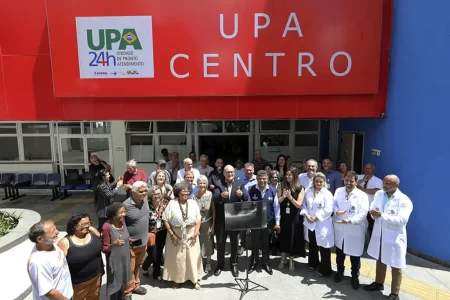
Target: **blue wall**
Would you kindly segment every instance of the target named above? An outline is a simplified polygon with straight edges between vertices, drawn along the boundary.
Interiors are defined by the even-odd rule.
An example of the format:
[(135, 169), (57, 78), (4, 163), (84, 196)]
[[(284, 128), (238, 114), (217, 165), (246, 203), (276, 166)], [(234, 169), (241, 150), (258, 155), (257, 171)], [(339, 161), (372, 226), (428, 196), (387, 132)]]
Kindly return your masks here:
[[(401, 180), (400, 189), (410, 197), (414, 204), (414, 209), (408, 225), (408, 246), (415, 250), (446, 261), (450, 261), (450, 175), (446, 173), (450, 162), (450, 43), (450, 0), (425, 1), (421, 0), (399, 0), (394, 2), (393, 43), (389, 79), (389, 91), (386, 119), (364, 119), (344, 120), (340, 121), (340, 131), (355, 130), (366, 132), (364, 162), (373, 162), (376, 166), (376, 176), (381, 177), (390, 173), (397, 174)], [(382, 150), (380, 157), (371, 156), (371, 148)]]

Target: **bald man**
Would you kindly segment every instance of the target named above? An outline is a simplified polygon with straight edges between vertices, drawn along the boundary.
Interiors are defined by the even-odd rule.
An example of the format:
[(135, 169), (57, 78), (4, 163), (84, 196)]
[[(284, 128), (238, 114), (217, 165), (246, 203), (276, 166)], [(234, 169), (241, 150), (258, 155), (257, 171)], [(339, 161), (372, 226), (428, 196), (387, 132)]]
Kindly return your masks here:
[(212, 183), (214, 186), (213, 198), (215, 206), (215, 231), (217, 243), (217, 255), (218, 265), (215, 271), (215, 276), (219, 276), (224, 268), (225, 264), (225, 248), (227, 236), (230, 235), (231, 248), (230, 265), (233, 277), (238, 277), (239, 273), (238, 266), (238, 246), (239, 236), (238, 238), (239, 231), (225, 231), (225, 215), (224, 204), (229, 203), (245, 201), (248, 201), (248, 195), (243, 182), (235, 179), (235, 171), (232, 165), (228, 165), (224, 167), (223, 178)]
[(176, 183), (178, 183), (182, 181), (184, 181), (184, 176), (185, 172), (190, 171), (192, 171), (194, 175), (194, 179), (193, 184), (196, 185), (198, 180), (200, 176), (200, 172), (197, 169), (193, 168), (193, 162), (190, 158), (186, 158), (183, 160), (184, 166), (184, 168), (179, 170), (177, 173), (177, 176)]
[[(357, 184), (357, 188), (366, 193), (368, 197), (369, 201), (369, 206), (373, 202), (375, 193), (383, 188), (383, 181), (379, 178), (374, 175), (375, 167), (373, 163), (369, 163), (364, 166), (364, 174), (358, 176)], [(374, 222), (373, 217), (372, 219), (369, 213), (367, 216), (368, 226), (368, 232), (370, 238), (373, 230)]]
[(364, 287), (365, 290), (372, 291), (383, 290), (387, 266), (390, 266), (392, 271), (391, 292), (387, 299), (392, 300), (398, 300), (402, 277), (402, 268), (406, 267), (407, 236), (406, 231), (406, 226), (413, 209), (413, 205), (410, 199), (398, 189), (401, 180), (395, 175), (387, 175), (383, 181), (383, 189), (375, 193), (369, 212), (371, 216), (375, 221), (372, 235), (368, 249), (368, 254), (377, 260), (376, 267), (376, 277), (374, 282), (369, 285)]

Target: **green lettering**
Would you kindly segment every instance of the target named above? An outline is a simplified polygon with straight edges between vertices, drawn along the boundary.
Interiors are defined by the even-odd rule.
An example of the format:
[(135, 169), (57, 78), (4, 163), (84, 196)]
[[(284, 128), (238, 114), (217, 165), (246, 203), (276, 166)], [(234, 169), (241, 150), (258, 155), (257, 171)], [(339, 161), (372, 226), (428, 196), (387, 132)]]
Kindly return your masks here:
[(118, 50), (126, 50), (128, 46), (132, 46), (135, 50), (142, 50), (142, 47), (136, 32), (135, 29), (124, 29), (123, 31)]
[(105, 44), (104, 31), (103, 29), (99, 30), (99, 38), (98, 45), (94, 45), (93, 36), (92, 30), (88, 29), (87, 32), (87, 37), (88, 47), (92, 50), (96, 51), (101, 50), (103, 49)]
[(107, 29), (105, 30), (106, 42), (106, 49), (108, 50), (112, 50), (112, 44), (118, 42), (121, 38), (120, 32), (118, 30), (112, 29)]

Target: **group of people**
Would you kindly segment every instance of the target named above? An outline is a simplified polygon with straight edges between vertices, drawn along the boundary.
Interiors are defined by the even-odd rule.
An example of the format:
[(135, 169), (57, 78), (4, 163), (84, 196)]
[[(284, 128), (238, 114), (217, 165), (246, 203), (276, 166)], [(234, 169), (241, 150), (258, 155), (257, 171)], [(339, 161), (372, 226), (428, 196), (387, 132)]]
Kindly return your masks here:
[[(374, 225), (369, 231), (370, 241), (367, 253), (377, 260), (376, 281), (364, 288), (369, 291), (382, 290), (387, 266), (392, 267), (392, 288), (388, 299), (399, 299), (402, 270), (405, 266), (406, 248), (406, 224), (412, 211), (412, 202), (398, 188), (400, 181), (396, 175), (388, 175), (382, 181), (373, 175), (373, 164), (366, 165), (364, 176), (340, 167), (340, 172), (332, 170), (331, 159), (322, 160), (323, 172), (318, 172), (318, 162), (309, 159), (302, 168), (287, 167), (288, 158), (280, 155), (274, 168), (263, 159), (257, 150), (254, 161), (243, 164), (242, 159), (237, 159), (234, 165), (225, 165), (221, 158), (216, 159), (214, 169), (208, 165), (208, 156), (202, 155), (197, 163), (194, 154), (183, 160), (183, 169), (179, 166), (177, 153), (172, 153), (170, 161), (166, 158), (157, 162), (157, 170), (147, 178), (145, 171), (138, 168), (135, 160), (127, 161), (127, 171), (112, 183), (110, 169), (98, 167), (94, 184), (95, 204), (99, 227), (94, 228), (89, 215), (82, 213), (73, 214), (67, 223), (67, 235), (56, 244), (58, 231), (52, 221), (43, 221), (32, 226), (28, 237), (36, 244), (29, 259), (29, 272), (33, 287), (34, 299), (99, 299), (101, 282), (104, 271), (102, 253), (106, 254), (107, 295), (112, 299), (131, 299), (132, 294), (146, 294), (146, 289), (140, 285), (139, 274), (142, 266), (142, 274), (148, 276), (152, 264), (152, 278), (172, 282), (175, 289), (188, 280), (199, 290), (202, 274), (212, 272), (211, 256), (217, 248), (217, 264), (213, 273), (218, 277), (225, 268), (225, 244), (228, 236), (231, 244), (229, 265), (233, 276), (239, 277), (238, 258), (248, 246), (246, 235), (250, 234), (251, 250), (249, 273), (260, 267), (269, 274), (273, 274), (269, 259), (270, 255), (281, 255), (277, 268), (295, 270), (295, 257), (306, 257), (306, 242), (309, 242), (308, 271), (319, 277), (332, 275), (330, 249), (335, 246), (337, 270), (334, 279), (337, 283), (343, 280), (345, 256), (350, 256), (352, 277), (351, 284), (354, 289), (359, 289), (359, 269), (369, 223)], [(238, 232), (225, 230), (225, 204), (244, 201), (265, 201), (267, 209), (267, 228)], [(127, 197), (123, 203), (116, 199), (120, 187), (126, 191)]]

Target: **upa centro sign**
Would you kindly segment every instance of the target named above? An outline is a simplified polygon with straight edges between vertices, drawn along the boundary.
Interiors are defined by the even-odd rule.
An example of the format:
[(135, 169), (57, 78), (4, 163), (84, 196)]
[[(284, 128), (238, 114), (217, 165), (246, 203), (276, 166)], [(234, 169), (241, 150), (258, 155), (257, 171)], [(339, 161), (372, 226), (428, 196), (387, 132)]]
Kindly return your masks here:
[[(378, 90), (380, 56), (382, 9), (382, 1), (339, 0), (333, 1), (286, 0), (279, 3), (262, 0), (239, 1), (233, 0), (229, 3), (175, 0), (170, 2), (156, 1), (133, 0), (124, 8), (115, 0), (108, 1), (109, 5), (102, 6), (103, 0), (92, 3), (82, 0), (69, 9), (56, 0), (47, 0), (55, 94), (60, 96), (150, 96), (296, 95), (355, 94), (376, 94)], [(52, 28), (51, 23), (72, 25), (75, 18), (75, 38), (57, 26)], [(92, 5), (99, 8), (89, 12), (107, 10), (104, 16), (83, 16), (83, 12)], [(63, 60), (62, 47), (79, 64), (67, 66), (67, 56), (63, 67), (59, 67)], [(79, 51), (67, 51), (68, 44)], [(118, 6), (110, 5), (116, 1)]]

